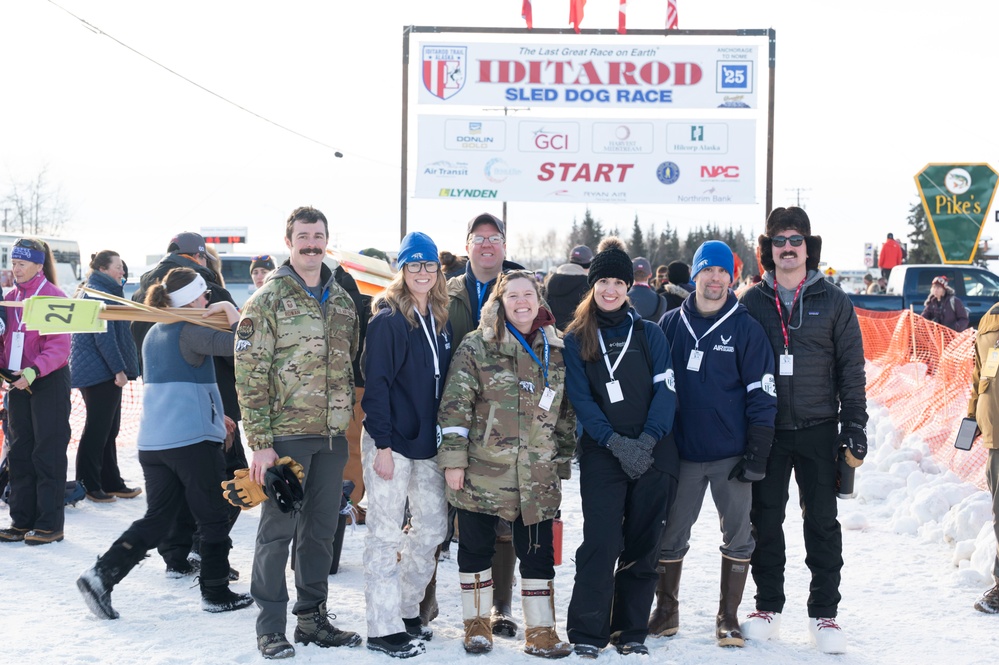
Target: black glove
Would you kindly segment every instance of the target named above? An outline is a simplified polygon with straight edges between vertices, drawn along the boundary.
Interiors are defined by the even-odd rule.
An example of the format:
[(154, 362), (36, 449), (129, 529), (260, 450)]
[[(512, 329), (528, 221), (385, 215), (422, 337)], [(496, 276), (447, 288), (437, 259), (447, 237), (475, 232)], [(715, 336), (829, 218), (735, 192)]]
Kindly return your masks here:
[(643, 449), (636, 439), (630, 439), (615, 433), (609, 438), (607, 447), (619, 461), (624, 472), (633, 480), (638, 479), (651, 467), (653, 460), (651, 454)]
[(767, 462), (774, 437), (774, 428), (753, 425), (749, 427), (747, 448), (743, 458), (737, 463), (728, 476), (729, 480), (736, 479), (742, 482), (755, 482), (761, 480), (766, 476)]
[[(862, 425), (852, 422), (843, 422), (837, 440), (837, 448), (846, 447), (848, 451), (847, 461), (852, 466), (858, 467), (867, 454), (867, 436)], [(849, 460), (851, 455), (857, 463), (855, 464)]]

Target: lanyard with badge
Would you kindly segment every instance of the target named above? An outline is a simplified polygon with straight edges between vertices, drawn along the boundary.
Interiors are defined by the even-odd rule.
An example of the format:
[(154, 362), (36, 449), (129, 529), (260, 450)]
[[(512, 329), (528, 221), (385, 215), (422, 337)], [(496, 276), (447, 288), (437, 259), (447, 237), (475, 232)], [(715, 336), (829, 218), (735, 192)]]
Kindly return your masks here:
[(793, 355), (789, 353), (790, 332), (788, 326), (791, 320), (794, 306), (797, 302), (802, 288), (808, 276), (799, 283), (789, 309), (788, 318), (788, 323), (784, 322), (778, 286), (775, 282), (775, 298), (776, 306), (782, 330), (784, 342), (784, 353), (780, 356), (779, 365), (779, 374), (783, 376), (789, 376), (793, 375)]
[[(22, 321), (21, 312), (21, 308), (14, 309), (15, 327), (11, 337), (11, 349), (8, 369), (16, 372), (22, 369), (21, 365), (22, 361), (25, 336), (25, 327)], [(48, 281), (43, 277), (38, 287), (32, 297), (37, 296)]]
[(699, 342), (706, 337), (717, 328), (735, 312), (738, 307), (738, 302), (734, 306), (719, 319), (704, 333), (698, 338), (693, 329), (686, 316), (685, 312), (681, 309), (680, 316), (695, 343), (695, 347), (691, 351), (690, 355), (688, 359), (686, 369), (690, 371), (699, 372), (704, 353), (698, 349)]
[(981, 375), (987, 378), (996, 378), (999, 373), (999, 339), (997, 339), (993, 348), (989, 349), (986, 361), (982, 366)]
[(493, 282), (481, 282), (476, 279), (477, 307), (475, 314), (475, 320), (477, 324), (480, 320), (482, 307), (488, 295), (490, 284)]
[(550, 388), (548, 379), (550, 355), (550, 347), (549, 342), (543, 328), (537, 329), (543, 340), (543, 348), (544, 363), (540, 360), (522, 334), (507, 321), (506, 326), (510, 332), (519, 342), (535, 363), (537, 363), (541, 369), (544, 376), (545, 388), (538, 406), (545, 411), (549, 411), (553, 403), (555, 395), (555, 391)]
[(614, 378), (614, 373), (620, 364), (626, 353), (630, 345), (634, 328), (634, 323), (629, 328), (627, 337), (624, 343), (624, 345), (612, 366), (608, 358), (608, 352), (601, 332), (598, 328), (598, 337), (604, 361), (609, 373), (610, 379), (606, 384), (607, 393), (611, 403), (616, 403), (623, 400), (623, 393), (619, 381)]
[[(440, 367), (440, 358), (436, 335), (436, 327), (432, 309), (428, 308), (429, 312), (430, 324), (429, 330), (423, 316), (420, 313), (418, 309), (414, 306), (414, 310), (420, 322), (430, 347), (434, 363), (435, 393), (435, 399), (440, 399), (440, 380), (441, 376)], [(430, 329), (434, 331), (432, 335)]]

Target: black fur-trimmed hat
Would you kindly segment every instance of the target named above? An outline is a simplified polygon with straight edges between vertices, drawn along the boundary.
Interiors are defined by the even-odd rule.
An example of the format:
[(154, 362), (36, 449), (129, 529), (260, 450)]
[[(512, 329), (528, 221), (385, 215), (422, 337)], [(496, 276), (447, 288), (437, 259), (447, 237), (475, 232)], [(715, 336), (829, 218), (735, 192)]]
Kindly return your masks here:
[(780, 207), (772, 210), (766, 221), (765, 235), (760, 235), (758, 239), (760, 263), (766, 272), (775, 270), (775, 263), (773, 259), (771, 238), (783, 231), (793, 230), (805, 237), (805, 245), (807, 253), (806, 270), (817, 270), (820, 262), (822, 241), (820, 236), (811, 236), (810, 221), (805, 211), (799, 207), (792, 206), (787, 208)]
[(597, 280), (605, 278), (615, 278), (624, 281), (630, 288), (634, 283), (634, 273), (632, 261), (628, 254), (624, 251), (624, 245), (619, 239), (611, 237), (604, 239), (601, 243), (600, 250), (591, 262), (587, 278), (590, 288)]

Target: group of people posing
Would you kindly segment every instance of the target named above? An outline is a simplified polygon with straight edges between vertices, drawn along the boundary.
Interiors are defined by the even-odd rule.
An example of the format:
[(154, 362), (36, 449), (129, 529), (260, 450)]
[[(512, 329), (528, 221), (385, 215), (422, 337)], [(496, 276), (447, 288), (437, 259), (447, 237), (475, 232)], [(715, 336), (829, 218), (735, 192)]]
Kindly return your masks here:
[[(807, 603), (809, 632), (820, 651), (840, 654), (847, 644), (837, 620), (843, 547), (836, 503), (838, 456), (859, 465), (866, 453), (866, 406), (863, 348), (855, 312), (847, 297), (817, 270), (821, 246), (803, 209), (775, 208), (759, 240), (764, 279), (738, 299), (732, 294), (733, 252), (718, 240), (702, 244), (689, 266), (694, 291), (656, 323), (643, 319), (630, 304), (635, 268), (621, 241), (609, 237), (580, 264), (587, 286), (563, 333), (534, 274), (506, 260), (506, 223), (489, 213), (474, 217), (466, 228), (466, 272), (445, 281), (436, 244), (425, 233), (408, 233), (398, 250), (399, 273), (364, 313), (324, 261), (329, 235), (327, 218), (313, 208), (296, 208), (285, 225), (290, 259), (272, 273), (241, 310), (212, 304), (204, 315), (223, 313), (232, 328), (213, 331), (190, 322), (156, 323), (142, 345), (146, 391), (138, 448), (150, 507), (77, 582), (85, 600), (98, 617), (116, 618), (111, 589), (171, 530), (184, 499), (201, 536), (203, 608), (222, 612), (257, 603), (257, 648), (266, 659), (292, 657), (296, 649), (286, 636), (288, 592), (284, 577), (290, 549), (294, 549), (296, 644), (349, 648), (363, 642), (357, 633), (334, 627), (327, 609), (328, 583), (356, 384), (363, 380), (361, 454), (367, 505), (364, 563), (368, 648), (396, 657), (418, 656), (433, 636), (425, 606), (436, 588), (436, 559), (447, 536), (450, 505), (457, 523), (459, 580), (466, 652), (489, 652), (496, 634), (516, 634), (508, 608), (513, 566), (519, 562), (526, 653), (542, 657), (596, 657), (610, 644), (621, 654), (647, 654), (646, 638), (679, 632), (679, 587), (684, 556), (706, 491), (710, 486), (722, 534), (717, 644), (737, 647), (778, 636), (785, 601), (783, 524), (792, 470), (798, 485), (811, 581)], [(239, 410), (250, 450), (246, 476), (264, 486), (268, 471), (288, 457), (301, 466), (304, 497), (299, 511), (284, 512), (278, 501), (262, 502), (249, 596), (228, 590), (231, 515), (218, 487), (226, 472), (224, 448), (230, 438), (209, 357), (232, 355)], [(553, 522), (562, 506), (561, 481), (570, 477), (574, 456), (578, 461), (583, 530), (563, 641), (555, 628)], [(174, 307), (206, 307), (208, 288), (196, 270), (168, 272), (152, 296)], [(750, 572), (757, 586), (755, 610), (741, 623), (737, 613)], [(12, 509), (13, 529), (35, 526)], [(517, 556), (499, 556), (506, 544)]]

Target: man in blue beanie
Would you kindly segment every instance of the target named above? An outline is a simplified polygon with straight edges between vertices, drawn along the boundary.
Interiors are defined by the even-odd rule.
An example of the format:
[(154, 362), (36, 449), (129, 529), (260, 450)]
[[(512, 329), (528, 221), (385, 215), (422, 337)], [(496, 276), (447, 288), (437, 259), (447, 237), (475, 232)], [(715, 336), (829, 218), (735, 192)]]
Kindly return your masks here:
[(725, 242), (707, 241), (696, 250), (691, 267), (695, 290), (678, 308), (667, 312), (660, 324), (669, 339), (679, 401), (674, 433), (681, 460), (677, 492), (661, 540), (656, 606), (649, 620), (649, 634), (667, 637), (679, 631), (678, 592), (683, 559), (689, 548), (689, 538), (709, 485), (719, 516), (723, 536), (720, 604), (716, 619), (716, 636), (719, 646), (744, 646), (737, 613), (746, 582), (754, 543), (750, 522), (751, 484), (765, 477), (777, 408), (774, 373), (774, 357), (764, 329), (738, 301), (729, 288), (733, 273), (733, 254)]

